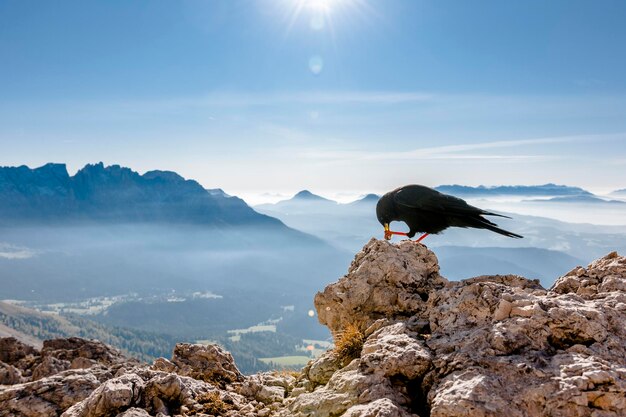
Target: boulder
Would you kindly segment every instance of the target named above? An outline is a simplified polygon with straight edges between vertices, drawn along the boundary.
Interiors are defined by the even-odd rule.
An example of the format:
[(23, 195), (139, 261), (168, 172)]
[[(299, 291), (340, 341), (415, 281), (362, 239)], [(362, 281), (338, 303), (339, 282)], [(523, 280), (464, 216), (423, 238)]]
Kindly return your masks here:
[(428, 299), (434, 291), (445, 286), (448, 281), (439, 275), (439, 266), (436, 256), (423, 245), (407, 241), (395, 244), (372, 238), (356, 256), (346, 275), (337, 282), (329, 285), (323, 291), (316, 294), (314, 301), (319, 321), (330, 329), (333, 334), (338, 334), (349, 325), (355, 325), (364, 330), (378, 320), (383, 319), (390, 321), (403, 320), (424, 312), (428, 304)]
[(99, 379), (87, 370), (70, 370), (32, 382), (14, 385), (4, 388), (0, 388), (0, 417), (45, 417), (58, 416), (69, 407), (85, 398), (102, 383)]
[(243, 376), (238, 369), (231, 354), (219, 346), (215, 344), (204, 345), (200, 344), (178, 343), (174, 348), (171, 362), (160, 357), (153, 365), (153, 369), (169, 372), (174, 372), (180, 375), (187, 376), (209, 382), (215, 383), (223, 387), (228, 383), (239, 382), (243, 381)]

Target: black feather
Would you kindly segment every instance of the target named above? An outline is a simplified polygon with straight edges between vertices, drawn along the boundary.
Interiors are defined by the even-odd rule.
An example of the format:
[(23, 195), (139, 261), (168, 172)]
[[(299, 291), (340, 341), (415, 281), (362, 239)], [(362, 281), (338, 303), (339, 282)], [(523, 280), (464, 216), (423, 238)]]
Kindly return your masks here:
[(384, 225), (396, 221), (404, 221), (410, 229), (408, 236), (412, 238), (417, 232), (434, 234), (438, 233), (449, 227), (469, 227), (486, 229), (512, 238), (522, 238), (522, 236), (500, 228), (494, 223), (482, 216), (510, 217), (486, 211), (470, 205), (462, 199), (441, 193), (431, 188), (419, 185), (407, 185), (385, 194), (378, 202), (376, 210), (379, 222)]

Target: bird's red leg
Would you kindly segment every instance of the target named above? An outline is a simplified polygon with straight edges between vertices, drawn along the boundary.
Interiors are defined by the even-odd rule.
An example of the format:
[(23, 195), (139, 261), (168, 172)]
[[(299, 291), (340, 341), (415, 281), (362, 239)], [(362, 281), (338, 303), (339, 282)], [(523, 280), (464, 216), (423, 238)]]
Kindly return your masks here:
[(386, 240), (390, 240), (393, 234), (398, 235), (406, 236), (407, 234), (408, 233), (391, 231), (388, 224), (385, 224), (384, 226), (385, 234), (384, 232), (384, 237)]
[(424, 234), (416, 240), (416, 242), (420, 242), (424, 239), (430, 234), (428, 233), (426, 233)]

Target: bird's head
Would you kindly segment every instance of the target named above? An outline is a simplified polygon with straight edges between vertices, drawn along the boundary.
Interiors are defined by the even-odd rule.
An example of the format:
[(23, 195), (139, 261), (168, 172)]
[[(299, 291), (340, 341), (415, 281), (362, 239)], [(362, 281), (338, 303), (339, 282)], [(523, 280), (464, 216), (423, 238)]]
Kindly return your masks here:
[(376, 209), (377, 218), (381, 225), (383, 225), (385, 232), (385, 239), (390, 239), (391, 237), (389, 226), (389, 224), (393, 219), (395, 212), (395, 205), (393, 200), (393, 196), (386, 194), (380, 198), (377, 204)]

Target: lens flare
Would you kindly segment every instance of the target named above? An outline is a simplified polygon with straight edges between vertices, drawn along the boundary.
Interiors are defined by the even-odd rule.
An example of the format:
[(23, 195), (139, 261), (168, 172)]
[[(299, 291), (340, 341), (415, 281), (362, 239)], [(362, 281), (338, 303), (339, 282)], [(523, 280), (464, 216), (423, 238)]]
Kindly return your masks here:
[(322, 58), (318, 55), (315, 55), (309, 58), (309, 68), (311, 72), (315, 75), (319, 75), (322, 71), (324, 66), (324, 62)]
[(323, 30), (325, 26), (325, 22), (324, 15), (320, 13), (312, 16), (310, 22), (310, 26), (312, 30), (319, 31)]

